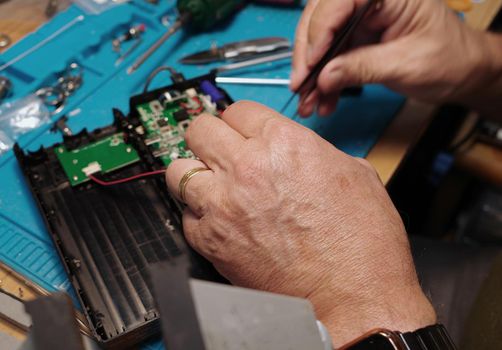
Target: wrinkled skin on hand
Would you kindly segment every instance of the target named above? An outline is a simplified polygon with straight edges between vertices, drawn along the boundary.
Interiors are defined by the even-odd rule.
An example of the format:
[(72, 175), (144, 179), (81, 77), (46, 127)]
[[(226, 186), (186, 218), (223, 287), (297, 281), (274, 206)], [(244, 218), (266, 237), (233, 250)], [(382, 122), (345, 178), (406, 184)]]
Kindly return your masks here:
[[(456, 102), (480, 109), (486, 108), (486, 103), (497, 103), (493, 91), (498, 91), (498, 97), (502, 89), (502, 40), (500, 36), (476, 31), (466, 25), (440, 0), (383, 0), (380, 7), (369, 14), (358, 27), (347, 50), (326, 65), (318, 78), (316, 91), (305, 97), (299, 107), (300, 115), (307, 116), (312, 114), (317, 106), (317, 112), (321, 115), (328, 115), (335, 109), (340, 91), (346, 87), (372, 83), (380, 83), (406, 95), (430, 102)], [(310, 70), (326, 51), (337, 32), (356, 9), (362, 6), (367, 0), (309, 0), (296, 31), (291, 88), (296, 90)]]
[(329, 328), (337, 346), (375, 327), (386, 327), (397, 330), (408, 331), (433, 323), (435, 318), (433, 309), (423, 294), (418, 283), (403, 224), (375, 171), (367, 161), (348, 156), (311, 131), (265, 107), (252, 102), (239, 102), (228, 108), (220, 119), (207, 115), (199, 116), (187, 130), (186, 142), (200, 160), (177, 160), (168, 167), (166, 178), (172, 193), (177, 195), (179, 181), (189, 169), (206, 165), (210, 170), (195, 175), (186, 186), (187, 207), (183, 217), (184, 232), (190, 245), (214, 264), (218, 271), (236, 285), (307, 298), (313, 303), (317, 316)]

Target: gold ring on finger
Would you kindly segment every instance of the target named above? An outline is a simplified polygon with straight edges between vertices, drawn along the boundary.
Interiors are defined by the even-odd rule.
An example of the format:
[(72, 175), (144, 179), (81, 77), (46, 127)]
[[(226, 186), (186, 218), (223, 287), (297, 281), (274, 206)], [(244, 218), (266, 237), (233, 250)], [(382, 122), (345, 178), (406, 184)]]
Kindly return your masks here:
[(186, 203), (186, 196), (185, 198), (186, 191), (186, 187), (190, 179), (199, 173), (204, 171), (208, 171), (209, 169), (205, 167), (196, 167), (186, 172), (181, 179), (179, 183), (179, 195), (182, 202)]

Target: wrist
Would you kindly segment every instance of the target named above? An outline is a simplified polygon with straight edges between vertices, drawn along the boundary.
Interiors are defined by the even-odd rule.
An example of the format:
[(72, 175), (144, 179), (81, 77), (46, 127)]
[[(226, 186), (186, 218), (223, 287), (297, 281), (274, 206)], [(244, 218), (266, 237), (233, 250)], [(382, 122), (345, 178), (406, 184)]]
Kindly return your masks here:
[(316, 309), (329, 309), (330, 312), (321, 313), (319, 317), (330, 333), (335, 348), (347, 343), (369, 331), (378, 328), (385, 328), (393, 331), (410, 332), (436, 323), (436, 315), (432, 306), (418, 285), (414, 288), (400, 290), (393, 293), (385, 293), (384, 297), (373, 295), (366, 298), (358, 296), (358, 300), (347, 300), (342, 302), (332, 299), (331, 304), (324, 307), (316, 307)]

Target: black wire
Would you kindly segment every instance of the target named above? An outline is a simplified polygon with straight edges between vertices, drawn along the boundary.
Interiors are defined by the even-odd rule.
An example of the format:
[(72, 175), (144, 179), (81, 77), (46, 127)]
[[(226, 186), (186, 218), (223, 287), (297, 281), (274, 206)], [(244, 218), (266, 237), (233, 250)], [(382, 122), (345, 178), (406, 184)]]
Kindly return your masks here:
[(160, 72), (165, 71), (169, 71), (172, 77), (173, 76), (179, 73), (176, 70), (169, 66), (162, 66), (158, 67), (150, 73), (146, 81), (144, 86), (143, 93), (147, 92), (152, 81)]

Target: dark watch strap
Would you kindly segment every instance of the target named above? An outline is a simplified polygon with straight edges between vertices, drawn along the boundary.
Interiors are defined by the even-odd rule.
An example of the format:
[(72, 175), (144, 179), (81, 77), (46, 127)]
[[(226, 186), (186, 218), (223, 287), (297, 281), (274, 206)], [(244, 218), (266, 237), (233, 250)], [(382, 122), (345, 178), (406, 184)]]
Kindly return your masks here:
[(442, 324), (437, 324), (423, 328), (422, 328), (412, 332), (401, 333), (400, 336), (403, 341), (409, 350), (455, 350), (456, 348), (445, 328)]

